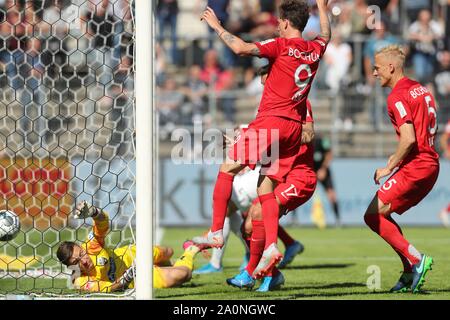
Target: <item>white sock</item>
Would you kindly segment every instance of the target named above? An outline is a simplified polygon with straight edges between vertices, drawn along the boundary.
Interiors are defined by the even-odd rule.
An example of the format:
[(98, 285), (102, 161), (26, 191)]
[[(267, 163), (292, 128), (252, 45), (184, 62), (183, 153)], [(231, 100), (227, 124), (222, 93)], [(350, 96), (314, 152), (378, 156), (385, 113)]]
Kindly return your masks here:
[(420, 261), (422, 257), (422, 256), (418, 250), (413, 246), (410, 244), (408, 248), (408, 253), (410, 254), (416, 258)]
[(215, 248), (213, 248), (212, 253), (211, 259), (210, 260), (210, 264), (215, 268), (219, 268), (222, 266), (222, 262), (223, 256), (227, 242), (230, 232), (230, 219), (226, 216), (224, 223), (222, 231), (224, 241), (224, 245), (221, 249)]
[(233, 233), (240, 239), (244, 246), (246, 254), (249, 253), (249, 249), (247, 245), (247, 244), (243, 238), (242, 233), (241, 226), (243, 222), (242, 216), (241, 215), (239, 211), (233, 213), (229, 216), (230, 220), (230, 228)]

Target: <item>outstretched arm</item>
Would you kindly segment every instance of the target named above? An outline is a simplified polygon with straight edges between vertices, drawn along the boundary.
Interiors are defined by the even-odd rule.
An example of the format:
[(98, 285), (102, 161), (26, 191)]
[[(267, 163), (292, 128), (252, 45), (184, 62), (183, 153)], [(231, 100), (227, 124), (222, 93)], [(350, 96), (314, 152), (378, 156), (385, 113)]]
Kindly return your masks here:
[(253, 43), (248, 43), (237, 37), (228, 32), (222, 27), (220, 22), (215, 14), (214, 10), (209, 7), (208, 6), (201, 16), (202, 21), (206, 21), (211, 28), (217, 33), (219, 37), (235, 54), (243, 56), (259, 56), (260, 52), (259, 48)]
[(328, 0), (316, 0), (319, 12), (320, 26), (321, 31), (319, 36), (328, 42), (331, 38), (331, 28), (327, 12), (327, 6)]

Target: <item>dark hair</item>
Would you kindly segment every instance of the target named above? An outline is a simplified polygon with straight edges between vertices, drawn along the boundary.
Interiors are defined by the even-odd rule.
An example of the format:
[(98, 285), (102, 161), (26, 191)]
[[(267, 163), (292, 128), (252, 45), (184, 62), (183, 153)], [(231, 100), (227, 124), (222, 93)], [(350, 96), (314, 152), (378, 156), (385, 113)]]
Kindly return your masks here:
[(279, 7), (279, 14), (281, 19), (287, 19), (291, 24), (295, 28), (302, 32), (307, 24), (309, 17), (309, 8), (306, 0), (284, 0)]
[(268, 65), (266, 65), (261, 67), (256, 71), (257, 75), (261, 76), (265, 75), (269, 73), (270, 66)]
[(60, 245), (57, 251), (57, 257), (60, 262), (65, 265), (68, 266), (69, 261), (73, 254), (74, 247), (77, 245), (73, 242), (67, 241), (63, 241)]

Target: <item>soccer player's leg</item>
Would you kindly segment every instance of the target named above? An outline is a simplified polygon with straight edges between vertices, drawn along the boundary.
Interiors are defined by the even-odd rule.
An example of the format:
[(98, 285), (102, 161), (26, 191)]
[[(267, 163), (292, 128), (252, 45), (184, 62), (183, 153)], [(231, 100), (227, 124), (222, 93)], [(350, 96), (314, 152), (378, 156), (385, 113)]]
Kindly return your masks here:
[(327, 197), (333, 209), (333, 210), (335, 217), (335, 223), (336, 227), (340, 227), (341, 225), (341, 220), (338, 202), (337, 199), (336, 191), (335, 191), (332, 178), (331, 173), (329, 169), (327, 169), (327, 174), (324, 181), (323, 182), (327, 195)]
[(279, 210), (279, 206), (274, 191), (277, 184), (277, 181), (267, 176), (261, 175), (260, 180), (258, 183), (258, 193), (262, 211), (263, 222), (265, 230), (265, 242), (264, 251), (258, 264), (252, 275), (254, 278), (259, 279), (268, 274), (276, 264), (280, 262), (283, 257), (277, 246)]
[(223, 231), (223, 227), (227, 211), (228, 203), (231, 197), (233, 180), (235, 175), (241, 171), (246, 166), (236, 162), (232, 163), (225, 163), (221, 165), (213, 193), (213, 218), (212, 225), (209, 231), (202, 236), (195, 237), (191, 240), (197, 244), (215, 248), (222, 248), (224, 244)]
[(365, 213), (364, 220), (369, 227), (389, 244), (400, 257), (404, 266), (404, 271), (398, 281), (391, 290), (393, 292), (404, 292), (408, 290), (412, 284), (412, 272), (410, 273), (404, 262), (406, 260), (412, 265), (417, 263), (421, 260), (421, 255), (403, 236), (400, 228), (390, 216), (392, 212), (390, 203), (385, 204), (375, 195), (368, 208)]
[(194, 261), (195, 257), (202, 249), (202, 248), (194, 244), (186, 247), (184, 252), (177, 260), (172, 267), (154, 267), (154, 288), (166, 288), (177, 287), (181, 285), (186, 282), (190, 281), (192, 277), (192, 273), (194, 266)]
[[(422, 179), (411, 181), (409, 173), (402, 170), (399, 170), (382, 185), (374, 197), (369, 206), (364, 217), (366, 223), (371, 229), (382, 237), (399, 255), (403, 257), (402, 262), (404, 266), (404, 271), (398, 282), (391, 290), (394, 292), (405, 291), (410, 287), (413, 293), (418, 292), (423, 284), (426, 273), (431, 269), (433, 259), (425, 254), (421, 254), (417, 249), (404, 238), (400, 228), (390, 216), (394, 212), (401, 214), (417, 204), (429, 193), (437, 178), (437, 172), (433, 171), (424, 175)], [(411, 274), (408, 273), (409, 268), (405, 260), (407, 260), (411, 266)]]
[[(285, 182), (278, 185), (275, 190), (275, 194), (280, 206), (280, 216), (292, 211), (307, 202), (313, 196), (317, 182), (317, 178), (315, 174), (312, 170), (298, 169), (293, 169), (288, 175)], [(304, 251), (304, 247), (300, 242), (295, 240), (285, 231), (283, 227), (279, 226), (278, 235), (286, 247), (283, 259), (277, 267), (281, 269), (285, 267), (293, 261), (296, 256)]]
[(261, 258), (264, 249), (265, 241), (265, 233), (264, 224), (262, 220), (262, 210), (258, 199), (255, 199), (248, 211), (247, 217), (243, 228), (245, 233), (249, 238), (249, 243), (250, 253), (249, 260), (245, 268), (237, 275), (231, 278), (227, 279), (227, 283), (232, 286), (243, 288), (243, 287), (250, 288), (254, 286), (255, 282), (252, 275)]

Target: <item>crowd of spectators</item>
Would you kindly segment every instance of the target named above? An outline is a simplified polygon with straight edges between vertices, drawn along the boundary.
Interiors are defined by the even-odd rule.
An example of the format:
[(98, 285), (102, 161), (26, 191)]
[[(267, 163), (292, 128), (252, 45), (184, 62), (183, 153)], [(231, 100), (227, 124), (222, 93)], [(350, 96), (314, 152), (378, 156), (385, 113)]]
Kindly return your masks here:
[[(388, 92), (377, 87), (372, 75), (373, 53), (387, 44), (401, 44), (407, 53), (407, 74), (428, 86), (436, 95), (444, 117), (450, 116), (450, 111), (445, 110), (450, 101), (449, 87), (450, 23), (450, 0), (330, 0), (329, 4), (333, 35), (333, 39), (328, 48), (311, 94), (312, 98), (321, 98), (316, 94), (318, 89), (328, 97), (334, 98), (344, 91), (365, 97), (368, 108), (363, 109), (370, 114), (375, 126), (377, 120), (388, 121), (377, 116), (380, 102)], [(236, 121), (236, 99), (229, 95), (229, 99), (221, 98), (221, 92), (236, 89), (247, 89), (248, 93), (257, 88), (256, 70), (267, 62), (262, 59), (235, 57), (210, 30), (206, 32), (207, 42), (200, 45), (200, 39), (194, 41), (195, 53), (191, 63), (201, 70), (202, 75), (211, 74), (200, 78), (208, 89), (202, 92), (202, 115), (210, 112), (211, 98), (218, 99), (217, 104), (224, 114), (224, 119), (228, 122)], [(276, 8), (281, 0), (196, 0), (192, 14), (197, 17), (206, 4), (213, 8), (226, 29), (248, 41), (252, 41), (271, 38), (277, 35), (277, 17)], [(304, 38), (311, 39), (318, 35), (320, 28), (315, 0), (308, 0), (311, 10), (310, 18), (303, 34)], [(170, 63), (179, 67), (187, 76), (190, 64), (187, 60), (172, 53)], [(177, 107), (180, 111), (186, 104), (193, 105), (188, 91), (184, 90), (185, 100)], [(341, 117), (352, 122), (352, 108), (343, 108)], [(177, 0), (159, 0), (166, 6), (176, 6)], [(190, 107), (192, 113), (186, 113), (193, 119), (199, 108)], [(213, 69), (209, 64), (210, 59), (216, 61)], [(171, 50), (176, 50), (176, 45), (173, 40)], [(210, 95), (208, 90), (214, 90), (214, 95)], [(161, 15), (160, 22), (165, 18)], [(179, 54), (183, 50), (178, 48)], [(203, 57), (201, 62), (199, 56)]]
[[(37, 118), (35, 126), (41, 127), (44, 132), (44, 141), (33, 141), (42, 145), (57, 142), (54, 135), (68, 126), (79, 133), (87, 128), (70, 125), (83, 115), (84, 119), (78, 123), (87, 123), (96, 122), (99, 114), (104, 115), (104, 123), (116, 123), (118, 132), (129, 125), (122, 122), (132, 121), (134, 88), (133, 69), (133, 30), (131, 6), (129, 0), (98, 0), (81, 3), (68, 0), (0, 0), (0, 88), (3, 97), (2, 104), (14, 101), (16, 112), (24, 114), (33, 114), (33, 118)], [(17, 125), (23, 127), (24, 132), (31, 130), (32, 122), (22, 117)], [(122, 142), (119, 134), (105, 137), (105, 141), (118, 145)], [(58, 106), (59, 112), (48, 112), (54, 105)], [(86, 114), (81, 111), (88, 109), (95, 110)], [(74, 103), (78, 104), (78, 108), (73, 108)], [(104, 124), (95, 123), (99, 128)], [(96, 108), (90, 108), (93, 103)]]

